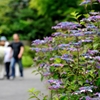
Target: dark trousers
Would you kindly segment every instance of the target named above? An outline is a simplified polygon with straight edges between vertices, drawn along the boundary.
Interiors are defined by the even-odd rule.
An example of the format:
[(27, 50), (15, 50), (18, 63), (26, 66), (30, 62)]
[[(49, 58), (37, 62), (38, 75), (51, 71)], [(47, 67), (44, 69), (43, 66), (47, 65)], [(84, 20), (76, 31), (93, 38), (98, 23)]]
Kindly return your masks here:
[(10, 75), (10, 62), (6, 62), (5, 64), (5, 68), (6, 74), (7, 79), (9, 79)]
[(12, 69), (12, 73), (11, 76), (15, 77), (15, 65), (17, 62), (19, 66), (20, 76), (23, 77), (23, 67), (21, 59), (17, 59), (13, 58), (11, 64)]

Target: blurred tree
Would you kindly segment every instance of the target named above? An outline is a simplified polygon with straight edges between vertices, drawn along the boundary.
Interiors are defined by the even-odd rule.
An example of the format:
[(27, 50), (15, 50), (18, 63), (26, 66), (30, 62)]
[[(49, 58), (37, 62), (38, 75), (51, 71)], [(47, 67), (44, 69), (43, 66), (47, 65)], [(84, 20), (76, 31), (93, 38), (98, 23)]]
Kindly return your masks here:
[[(72, 16), (71, 12), (78, 12), (78, 14), (82, 14), (85, 13), (83, 9), (85, 8), (80, 6), (79, 5), (82, 0), (63, 0), (65, 1), (59, 0), (0, 0), (0, 35), (4, 35), (10, 38), (11, 38), (11, 35), (16, 32), (20, 34), (21, 38), (21, 39), (28, 40), (32, 40), (36, 38), (44, 38), (42, 37), (50, 35), (53, 31), (51, 30), (51, 26), (56, 24), (57, 23), (61, 21), (70, 21), (75, 20)], [(99, 6), (98, 8), (100, 8)]]
[(9, 20), (9, 18), (5, 15), (11, 11), (11, 8), (8, 6), (10, 1), (12, 0), (0, 0), (0, 23), (3, 22), (5, 22)]
[(5, 25), (5, 24), (9, 22), (10, 18), (7, 16), (7, 12), (8, 14), (11, 10), (12, 9), (8, 6), (10, 1), (12, 0), (0, 0), (0, 34), (6, 32), (4, 31), (9, 31), (8, 27)]
[[(0, 2), (0, 7), (4, 6), (1, 13), (2, 13), (0, 17), (1, 18), (0, 20), (2, 20), (4, 21), (0, 21), (1, 22), (0, 25), (0, 33), (3, 33), (0, 35), (4, 35), (10, 38), (11, 38), (11, 35), (16, 32), (20, 34), (21, 38), (21, 39), (30, 40), (37, 38), (40, 38), (47, 35), (47, 34), (52, 32), (50, 31), (52, 24), (49, 24), (52, 23), (52, 22), (49, 17), (48, 19), (43, 16), (38, 15), (37, 11), (34, 9), (29, 8), (29, 0), (20, 0), (12, 1), (14, 0), (10, 0), (7, 2)], [(5, 10), (6, 8), (7, 10), (7, 11)], [(48, 23), (49, 21), (50, 23)]]
[(39, 15), (42, 15), (48, 17), (52, 17), (52, 19), (53, 21), (65, 19), (70, 20), (71, 17), (70, 14), (72, 12), (78, 11), (81, 12), (83, 7), (79, 7), (79, 3), (83, 0), (63, 0), (65, 1), (59, 0), (60, 1), (56, 0), (30, 0), (30, 7), (33, 8), (37, 10)]

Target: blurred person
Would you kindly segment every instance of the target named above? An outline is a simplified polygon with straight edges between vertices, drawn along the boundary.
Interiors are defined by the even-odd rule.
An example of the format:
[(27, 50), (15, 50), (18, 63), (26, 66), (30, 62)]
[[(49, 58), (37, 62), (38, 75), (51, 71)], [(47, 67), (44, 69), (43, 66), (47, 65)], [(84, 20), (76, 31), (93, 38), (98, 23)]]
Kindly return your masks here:
[(12, 55), (13, 58), (11, 62), (11, 68), (12, 70), (11, 75), (11, 79), (14, 79), (15, 77), (15, 65), (17, 62), (19, 66), (20, 76), (21, 77), (23, 77), (23, 68), (22, 61), (22, 57), (24, 50), (24, 46), (22, 42), (20, 41), (19, 36), (17, 33), (13, 35), (13, 39), (14, 41), (9, 45), (12, 49), (11, 52), (13, 52), (13, 57)]
[[(9, 45), (9, 43), (6, 38), (7, 37), (3, 36), (0, 38), (0, 43), (3, 49), (2, 48), (4, 55), (4, 59), (3, 59), (5, 67), (5, 71), (4, 68), (2, 70), (1, 75), (2, 73), (1, 78), (4, 78), (4, 75), (6, 71), (6, 75), (7, 79), (9, 79), (10, 71), (10, 64), (11, 58), (10, 57), (11, 53), (10, 55), (11, 48), (7, 46)], [(3, 66), (3, 65), (2, 64), (2, 66)]]
[(3, 63), (4, 57), (4, 47), (1, 42), (0, 40), (0, 79), (3, 79), (4, 77), (4, 67)]

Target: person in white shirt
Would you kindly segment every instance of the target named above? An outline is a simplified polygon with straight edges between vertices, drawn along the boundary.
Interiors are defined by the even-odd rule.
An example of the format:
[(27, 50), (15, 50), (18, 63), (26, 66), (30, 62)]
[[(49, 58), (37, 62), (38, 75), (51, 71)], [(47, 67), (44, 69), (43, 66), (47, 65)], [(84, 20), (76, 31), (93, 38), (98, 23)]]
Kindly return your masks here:
[(10, 77), (10, 69), (11, 55), (11, 47), (7, 46), (9, 45), (9, 41), (8, 43), (7, 40), (5, 36), (2, 36), (0, 40), (1, 40), (1, 45), (4, 46), (4, 61), (6, 74), (7, 79), (11, 78)]

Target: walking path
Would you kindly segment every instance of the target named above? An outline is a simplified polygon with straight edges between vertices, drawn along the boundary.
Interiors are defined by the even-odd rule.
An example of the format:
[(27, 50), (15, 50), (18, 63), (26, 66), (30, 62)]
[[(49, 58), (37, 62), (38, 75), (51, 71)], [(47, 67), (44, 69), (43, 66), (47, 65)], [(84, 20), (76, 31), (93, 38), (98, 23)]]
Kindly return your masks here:
[[(12, 80), (8, 80), (4, 79), (5, 80), (0, 80), (0, 100), (28, 100), (29, 98), (29, 94), (28, 90), (32, 88), (36, 88), (36, 89), (41, 91), (43, 93), (48, 94), (48, 92), (44, 83), (45, 82), (41, 82), (40, 80), (40, 76), (38, 75), (33, 74), (32, 71), (35, 69), (31, 68), (29, 69), (25, 69), (24, 73), (25, 75), (24, 79), (20, 79), (18, 76), (16, 79)], [(100, 100), (100, 98), (93, 98), (95, 99), (91, 99), (94, 100)], [(35, 100), (37, 99), (33, 99), (31, 100)]]
[[(40, 76), (38, 75), (34, 75), (32, 72), (33, 69), (31, 68), (29, 69), (25, 69), (24, 73), (25, 75), (24, 79), (21, 79), (17, 77), (17, 78), (13, 80), (9, 80), (3, 79), (5, 80), (0, 80), (0, 100), (28, 100), (29, 96), (29, 94), (28, 90), (32, 88), (33, 87), (37, 89), (37, 90), (41, 90), (43, 93), (47, 93), (46, 86), (45, 88), (44, 82), (43, 84), (40, 80)], [(31, 100), (36, 100), (34, 99), (33, 99)]]

